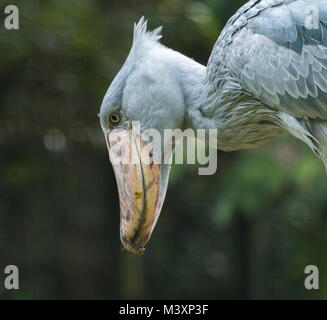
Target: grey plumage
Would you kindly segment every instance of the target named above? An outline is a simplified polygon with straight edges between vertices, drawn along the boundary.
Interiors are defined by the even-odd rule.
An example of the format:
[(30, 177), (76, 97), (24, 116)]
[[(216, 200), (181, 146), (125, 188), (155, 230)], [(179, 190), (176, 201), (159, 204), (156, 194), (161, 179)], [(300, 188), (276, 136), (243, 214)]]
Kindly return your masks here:
[[(222, 94), (230, 96), (236, 85), (240, 87), (239, 94), (230, 99), (229, 103), (233, 105), (233, 112), (237, 112), (245, 100), (254, 99), (243, 111), (256, 114), (260, 111), (272, 112), (267, 118), (259, 120), (256, 126), (260, 135), (259, 124), (269, 122), (288, 131), (308, 144), (326, 164), (327, 134), (327, 80), (327, 0), (264, 0), (258, 1), (252, 0), (243, 6), (228, 22), (214, 46), (207, 68), (207, 76), (208, 86), (218, 88), (214, 93), (216, 101), (220, 101)], [(211, 116), (221, 116), (226, 101), (217, 105), (202, 105), (203, 112)], [(310, 9), (317, 9), (317, 28), (310, 28), (306, 24), (309, 20)], [(234, 142), (236, 148), (239, 143), (245, 148), (249, 145), (239, 142)], [(250, 144), (256, 145), (262, 141), (254, 139)], [(238, 125), (230, 122), (227, 130)], [(270, 132), (274, 135), (274, 129)]]

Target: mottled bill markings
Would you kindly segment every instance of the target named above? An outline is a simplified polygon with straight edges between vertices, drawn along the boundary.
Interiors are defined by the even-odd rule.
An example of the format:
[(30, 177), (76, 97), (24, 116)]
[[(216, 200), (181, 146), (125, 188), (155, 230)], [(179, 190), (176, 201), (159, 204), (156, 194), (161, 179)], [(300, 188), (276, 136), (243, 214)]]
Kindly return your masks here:
[[(150, 238), (153, 229), (156, 222), (156, 212), (161, 210), (161, 205), (159, 189), (160, 189), (160, 166), (154, 158), (152, 150), (147, 143), (142, 137), (137, 135), (132, 128), (116, 128), (113, 133), (106, 136), (107, 145), (109, 152), (109, 157), (114, 169), (119, 194), (120, 204), (120, 234), (121, 240), (125, 248), (135, 254), (141, 254), (144, 250), (144, 246)], [(126, 157), (133, 159), (133, 161), (126, 161)]]

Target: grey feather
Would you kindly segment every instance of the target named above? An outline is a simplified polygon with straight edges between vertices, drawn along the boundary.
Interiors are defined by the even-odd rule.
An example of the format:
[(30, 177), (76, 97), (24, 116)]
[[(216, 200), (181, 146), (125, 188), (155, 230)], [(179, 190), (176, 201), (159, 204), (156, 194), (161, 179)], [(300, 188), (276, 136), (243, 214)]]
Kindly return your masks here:
[[(324, 162), (327, 168), (327, 33), (327, 0), (261, 0), (250, 1), (241, 8), (237, 12), (228, 22), (217, 41), (211, 54), (207, 67), (207, 77), (208, 85), (217, 97), (215, 106), (202, 106), (203, 111), (209, 109), (218, 118), (224, 116), (226, 105), (233, 106), (233, 112), (237, 115), (241, 104), (245, 104), (247, 115), (251, 109), (255, 114), (260, 115), (259, 111), (253, 108), (269, 110), (276, 113), (266, 116), (268, 120), (281, 126), (295, 136), (308, 144)], [(311, 28), (307, 25), (309, 8), (317, 9), (318, 15), (317, 28)], [(231, 93), (234, 86), (241, 86), (239, 95)], [(233, 126), (234, 130), (236, 125), (230, 122), (226, 122), (226, 126)], [(320, 121), (318, 126), (315, 121)], [(312, 127), (312, 132), (307, 129)]]
[[(327, 96), (326, 92), (327, 86), (325, 79), (327, 64), (327, 47), (323, 42), (327, 36), (324, 34), (326, 26), (322, 22), (327, 20), (327, 0), (263, 0), (261, 1), (251, 1), (237, 12), (237, 18), (232, 18), (223, 31), (214, 48), (208, 64), (208, 74), (212, 68), (212, 64), (216, 63), (215, 55), (220, 52), (219, 56), (223, 56), (225, 62), (224, 66), (246, 90), (264, 103), (276, 109), (285, 110), (297, 117), (320, 118), (327, 119)], [(318, 28), (311, 30), (305, 27), (306, 18), (305, 9), (310, 5), (316, 5), (320, 13)], [(318, 87), (321, 93), (320, 101), (326, 105), (324, 107), (313, 105), (303, 108), (299, 113), (299, 108), (291, 108), (290, 99), (303, 100), (300, 105), (305, 105), (309, 95), (314, 98), (318, 98)], [(286, 100), (289, 106), (276, 105), (276, 101), (281, 103)], [(256, 15), (248, 15), (249, 10), (255, 10)], [(289, 96), (284, 99), (281, 98), (286, 92)]]

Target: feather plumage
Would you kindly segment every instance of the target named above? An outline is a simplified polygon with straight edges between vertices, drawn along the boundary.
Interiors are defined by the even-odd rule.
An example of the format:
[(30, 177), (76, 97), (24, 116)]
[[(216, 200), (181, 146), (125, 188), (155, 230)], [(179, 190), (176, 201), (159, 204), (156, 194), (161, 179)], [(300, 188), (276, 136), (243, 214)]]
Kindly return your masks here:
[[(228, 22), (217, 41), (214, 47), (207, 66), (207, 77), (208, 85), (218, 89), (214, 92), (217, 96), (221, 95), (220, 87), (226, 90), (237, 82), (241, 87), (244, 94), (255, 99), (260, 103), (254, 104), (248, 108), (264, 108), (274, 111), (274, 122), (305, 142), (321, 156), (327, 167), (326, 158), (323, 154), (327, 148), (326, 130), (327, 126), (327, 0), (252, 0), (243, 6)], [(214, 113), (218, 115), (223, 108), (221, 104), (217, 104)], [(317, 26), (307, 25), (309, 20)], [(294, 125), (296, 121), (304, 130), (299, 130), (300, 126)], [(310, 13), (317, 21), (310, 20)], [(204, 111), (209, 107), (205, 105), (201, 107)], [(307, 129), (309, 125), (313, 134)], [(236, 103), (234, 111), (239, 107)]]

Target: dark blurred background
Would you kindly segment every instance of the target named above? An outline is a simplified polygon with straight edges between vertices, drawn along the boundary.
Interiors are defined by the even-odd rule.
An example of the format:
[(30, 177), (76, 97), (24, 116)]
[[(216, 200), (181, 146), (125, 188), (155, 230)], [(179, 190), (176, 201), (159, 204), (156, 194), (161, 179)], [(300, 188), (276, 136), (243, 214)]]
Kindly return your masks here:
[[(306, 146), (287, 135), (283, 135), (257, 150), (218, 154), (219, 170), (214, 176), (198, 176), (196, 165), (173, 167), (167, 196), (160, 219), (143, 256), (134, 256), (122, 249), (119, 237), (119, 204), (116, 185), (97, 115), (105, 91), (125, 60), (131, 45), (133, 23), (143, 15), (149, 19), (149, 28), (164, 25), (162, 43), (206, 64), (216, 39), (227, 20), (245, 1), (237, 0), (147, 0), (143, 1), (129, 0), (69, 0), (65, 1), (45, 0), (16, 1), (20, 13), (20, 30), (6, 30), (3, 25), (6, 1), (0, 1), (0, 279), (0, 298), (13, 299), (128, 299), (225, 299), (230, 298), (327, 299), (327, 180), (323, 166)], [(3, 285), (5, 265), (16, 264), (20, 271), (20, 291), (6, 291)], [(317, 265), (320, 271), (320, 289), (308, 291), (304, 287), (304, 267), (311, 264)]]

